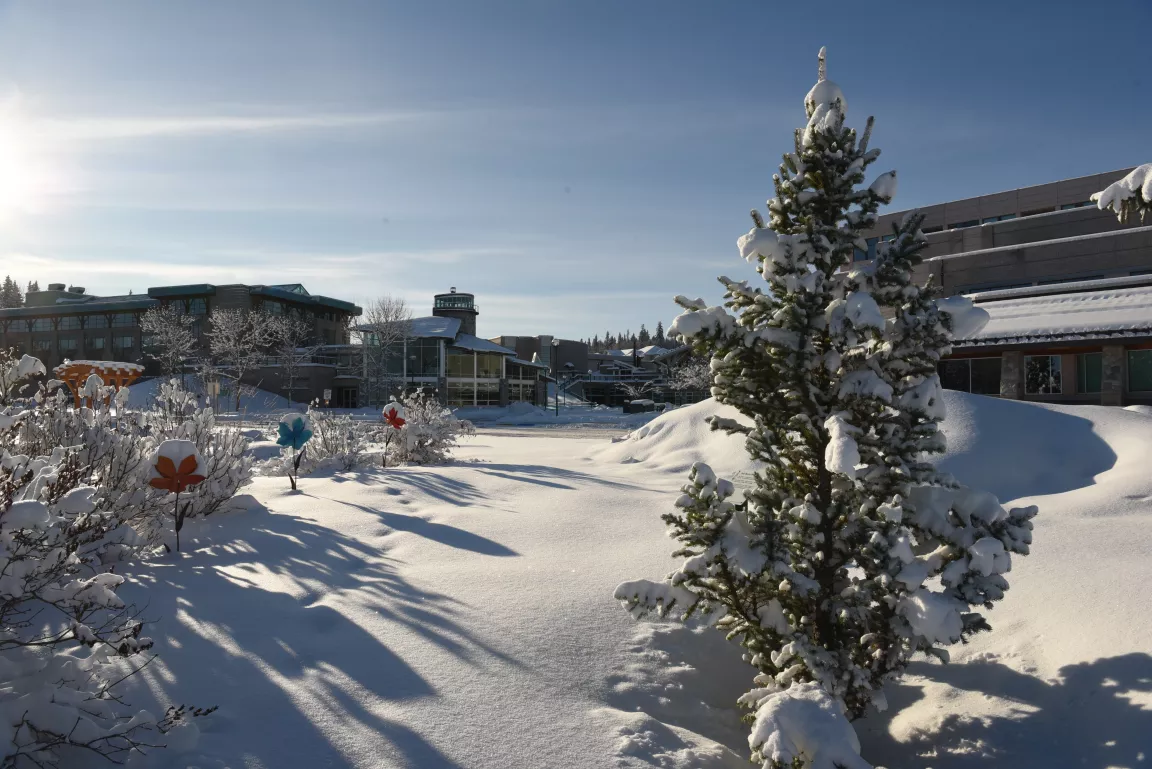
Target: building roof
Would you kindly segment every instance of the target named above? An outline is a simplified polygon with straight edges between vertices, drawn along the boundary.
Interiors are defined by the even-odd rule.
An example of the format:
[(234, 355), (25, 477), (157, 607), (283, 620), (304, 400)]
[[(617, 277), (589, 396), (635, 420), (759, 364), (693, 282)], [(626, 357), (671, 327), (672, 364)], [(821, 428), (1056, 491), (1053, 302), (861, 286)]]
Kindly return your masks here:
[(429, 316), (411, 319), (410, 332), (412, 337), (419, 338), (441, 338), (454, 339), (459, 332), (461, 322), (459, 318), (436, 316)]
[(102, 297), (87, 295), (78, 295), (74, 297), (63, 297), (50, 304), (25, 306), (14, 308), (0, 309), (0, 318), (26, 318), (49, 317), (107, 312), (143, 310), (158, 305), (158, 300), (142, 294)]
[[(1105, 285), (1092, 290), (1081, 290), (1070, 292), (1008, 296), (1015, 291), (1030, 293), (1022, 289), (991, 292), (973, 297), (978, 305), (989, 313), (989, 321), (983, 329), (972, 337), (956, 341), (955, 347), (970, 347), (1048, 342), (1152, 336), (1152, 285), (1132, 287)], [(1106, 284), (1110, 281), (1093, 281), (1097, 284)], [(1063, 286), (1082, 286), (1086, 283)]]
[(350, 302), (319, 295), (311, 295), (299, 284), (284, 284), (280, 285), (253, 285), (248, 287), (251, 294), (261, 296), (268, 296), (294, 302), (332, 307), (357, 316), (362, 315), (362, 308)]
[(488, 340), (479, 338), (469, 334), (462, 333), (457, 335), (451, 344), (456, 347), (479, 352), (490, 352), (513, 356), (516, 354), (515, 351), (497, 344)]

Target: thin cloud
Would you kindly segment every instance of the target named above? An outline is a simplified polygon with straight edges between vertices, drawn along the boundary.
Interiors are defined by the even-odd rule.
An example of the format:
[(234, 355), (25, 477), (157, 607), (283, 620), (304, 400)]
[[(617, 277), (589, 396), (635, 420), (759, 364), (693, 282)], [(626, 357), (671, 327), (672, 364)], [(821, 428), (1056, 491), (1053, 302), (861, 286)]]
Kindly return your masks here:
[(70, 141), (90, 141), (213, 135), (353, 129), (411, 122), (429, 117), (432, 113), (411, 111), (403, 112), (341, 113), (296, 115), (216, 115), (153, 117), (148, 116), (48, 118), (37, 121), (44, 132), (59, 140)]

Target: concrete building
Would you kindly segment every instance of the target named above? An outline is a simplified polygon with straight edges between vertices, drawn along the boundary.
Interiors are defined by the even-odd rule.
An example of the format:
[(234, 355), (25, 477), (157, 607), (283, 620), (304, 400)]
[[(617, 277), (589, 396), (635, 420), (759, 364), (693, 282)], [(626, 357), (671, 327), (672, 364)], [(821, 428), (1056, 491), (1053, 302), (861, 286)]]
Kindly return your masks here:
[(553, 376), (573, 372), (584, 372), (590, 369), (590, 356), (588, 343), (576, 340), (561, 339), (550, 335), (537, 336), (506, 336), (492, 337), (490, 341), (505, 347), (515, 350), (517, 358), (532, 361), (535, 355)]
[[(944, 387), (1028, 400), (1115, 405), (1152, 402), (1152, 227), (1135, 222), (1120, 224), (1113, 213), (1099, 210), (1090, 202), (1091, 195), (1128, 174), (1131, 168), (921, 208), (928, 245), (915, 278), (921, 283), (931, 276), (947, 295), (965, 294), (990, 313), (990, 323), (979, 333), (956, 342), (952, 355), (939, 366)], [(872, 258), (878, 242), (891, 237), (892, 227), (907, 212), (894, 212), (880, 217), (877, 227), (867, 234), (867, 249), (856, 252), (858, 262)]]
[[(116, 361), (154, 366), (147, 356), (147, 340), (140, 327), (141, 317), (149, 309), (169, 304), (180, 313), (194, 317), (192, 329), (206, 349), (209, 314), (216, 309), (243, 309), (280, 315), (296, 314), (313, 320), (317, 342), (332, 345), (347, 344), (351, 319), (362, 312), (353, 303), (311, 294), (300, 284), (266, 285), (226, 285), (198, 284), (149, 288), (147, 293), (100, 297), (89, 294), (82, 288), (53, 282), (45, 291), (27, 293), (23, 307), (0, 309), (0, 345), (39, 357), (49, 369), (68, 360)], [(257, 371), (249, 383), (287, 396), (291, 388), (294, 401), (304, 401), (322, 397), (324, 390), (335, 387), (335, 365), (302, 367), (294, 384), (283, 381), (283, 369), (272, 364)]]

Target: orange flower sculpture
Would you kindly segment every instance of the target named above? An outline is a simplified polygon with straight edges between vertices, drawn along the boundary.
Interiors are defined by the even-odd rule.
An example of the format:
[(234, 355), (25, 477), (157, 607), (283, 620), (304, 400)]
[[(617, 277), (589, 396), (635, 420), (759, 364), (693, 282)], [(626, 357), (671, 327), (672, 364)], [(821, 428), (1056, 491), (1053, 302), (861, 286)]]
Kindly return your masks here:
[(199, 464), (197, 455), (190, 455), (181, 460), (178, 467), (169, 456), (159, 456), (155, 464), (155, 469), (158, 476), (151, 479), (149, 483), (152, 487), (165, 490), (174, 493), (180, 493), (190, 486), (198, 484), (205, 480), (205, 476), (198, 474)]

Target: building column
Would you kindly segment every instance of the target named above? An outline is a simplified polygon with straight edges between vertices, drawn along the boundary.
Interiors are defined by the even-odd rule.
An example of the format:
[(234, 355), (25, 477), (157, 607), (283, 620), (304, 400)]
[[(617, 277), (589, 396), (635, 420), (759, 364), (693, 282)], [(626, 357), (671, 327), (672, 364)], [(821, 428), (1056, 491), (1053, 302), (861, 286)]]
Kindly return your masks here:
[(1109, 406), (1119, 406), (1123, 405), (1125, 349), (1122, 345), (1103, 345), (1102, 350), (1101, 404)]
[(1000, 397), (1008, 399), (1022, 399), (1024, 392), (1024, 357), (1022, 351), (1004, 351), (1002, 355), (1000, 391)]
[(499, 405), (502, 407), (509, 405), (509, 391), (507, 379), (502, 377), (499, 381)]

